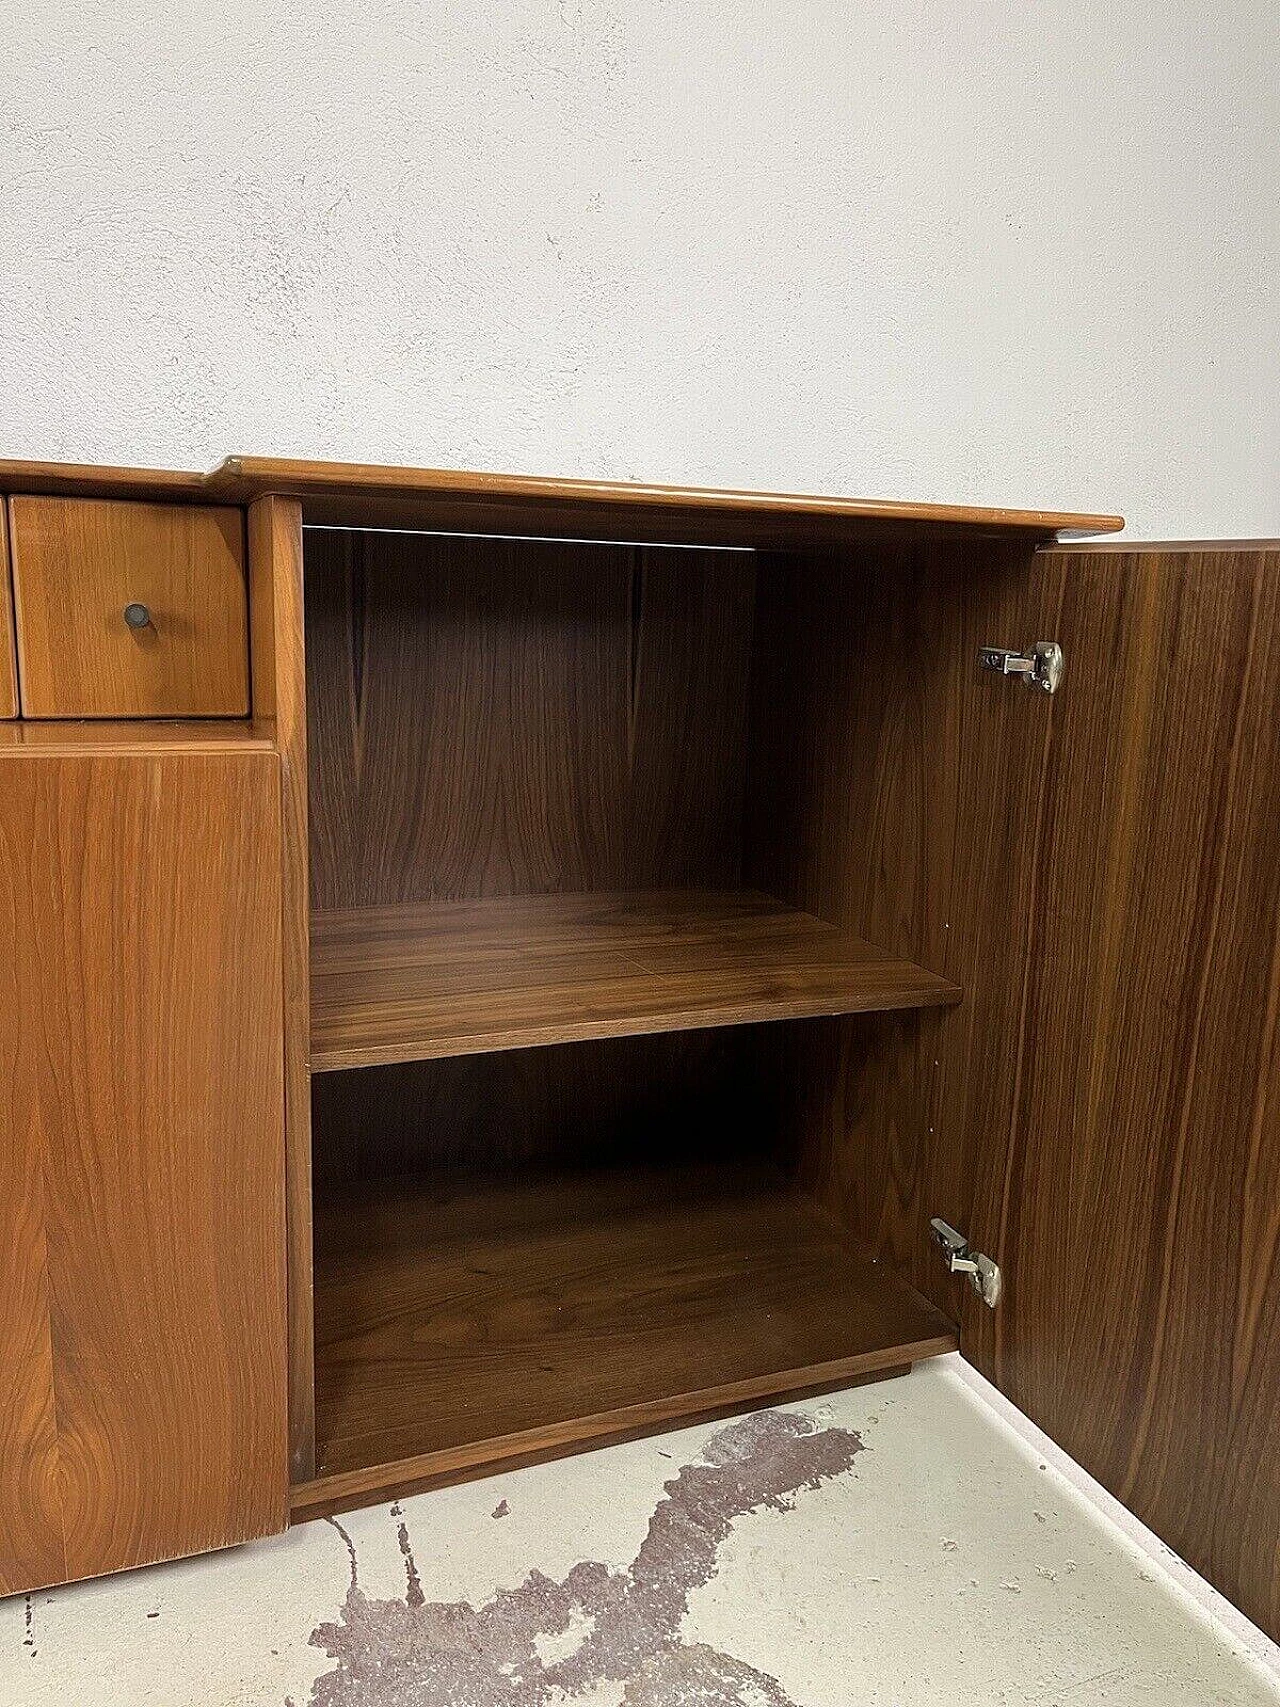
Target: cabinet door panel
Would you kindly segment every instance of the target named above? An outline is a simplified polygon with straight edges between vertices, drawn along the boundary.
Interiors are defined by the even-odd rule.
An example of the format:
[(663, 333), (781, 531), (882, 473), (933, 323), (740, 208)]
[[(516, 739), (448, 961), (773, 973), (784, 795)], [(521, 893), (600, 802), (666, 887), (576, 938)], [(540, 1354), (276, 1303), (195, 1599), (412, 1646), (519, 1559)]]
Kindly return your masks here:
[[(58, 1463), (43, 1201), (43, 1174), (31, 1121), (13, 1118), (0, 1135), (0, 1372), (0, 1595), (66, 1577), (57, 1482)], [(13, 1014), (18, 999), (11, 960), (0, 960), (0, 1013)], [(8, 1085), (13, 1067), (10, 1033), (6, 1026), (0, 1071)]]
[[(1280, 1637), (1280, 849), (1275, 826), (1280, 790), (1280, 549), (1085, 548), (1003, 553), (988, 547), (762, 569), (763, 634), (781, 638), (755, 667), (769, 742), (759, 743), (769, 820), (756, 832), (756, 884), (927, 965), (963, 987), (962, 1004), (943, 1015), (889, 1016), (799, 1032), (810, 1087), (798, 1121), (808, 1177), (829, 1204), (961, 1325), (963, 1353), (1085, 1467), (1261, 1625)], [(995, 1312), (944, 1268), (929, 1236), (929, 1217), (941, 1214), (1002, 1264), (1006, 1290)], [(1052, 698), (978, 669), (980, 646), (1028, 646), (1044, 638), (1065, 646), (1066, 676)]]
[[(1057, 585), (1054, 637), (1067, 648), (1067, 673), (1037, 748), (1037, 705), (1011, 682), (970, 680), (965, 714), (972, 728), (984, 702), (1002, 698), (1024, 718), (1029, 734), (1017, 756), (971, 742), (952, 910), (955, 958), (942, 969), (976, 991), (980, 1029), (959, 1023), (947, 1055), (951, 1145), (977, 1159), (971, 1206), (955, 1205), (974, 1241), (1001, 1261), (1008, 1285), (995, 1313), (961, 1293), (965, 1353), (1016, 1403), (1259, 1624), (1280, 1635), (1280, 1065), (1280, 854), (1274, 812), (1280, 793), (1280, 552), (1112, 549), (1046, 553), (1032, 578)], [(972, 884), (998, 838), (1000, 817), (1022, 838), (1000, 889)], [(1002, 966), (990, 959), (1004, 917), (1011, 949)], [(1016, 644), (1042, 636), (1025, 622), (1007, 637)], [(988, 1072), (998, 1044), (1004, 1070)]]
[(9, 1589), (89, 1575), (227, 1544), (284, 1527), (286, 1491), (282, 1057), (278, 762), (274, 754), (113, 754), (74, 757), (0, 756), (0, 960), (9, 983), (0, 1019), (6, 1158), (18, 1189), (0, 1198), (0, 1231), (21, 1309), (5, 1327), (23, 1398), (7, 1392), (0, 1415), (4, 1583)]

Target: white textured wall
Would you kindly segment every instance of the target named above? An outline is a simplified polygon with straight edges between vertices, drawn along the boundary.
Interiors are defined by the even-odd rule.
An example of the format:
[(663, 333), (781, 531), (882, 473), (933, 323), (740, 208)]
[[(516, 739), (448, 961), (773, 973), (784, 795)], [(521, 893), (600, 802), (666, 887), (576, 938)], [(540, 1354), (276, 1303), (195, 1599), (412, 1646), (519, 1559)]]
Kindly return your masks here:
[(1122, 509), (1145, 536), (1280, 534), (1280, 9), (1275, 1), (915, 0), (915, 4), (729, 0), (255, 1), (10, 1), (0, 19), (0, 454), (199, 466), (236, 451), (828, 490), (930, 499)]

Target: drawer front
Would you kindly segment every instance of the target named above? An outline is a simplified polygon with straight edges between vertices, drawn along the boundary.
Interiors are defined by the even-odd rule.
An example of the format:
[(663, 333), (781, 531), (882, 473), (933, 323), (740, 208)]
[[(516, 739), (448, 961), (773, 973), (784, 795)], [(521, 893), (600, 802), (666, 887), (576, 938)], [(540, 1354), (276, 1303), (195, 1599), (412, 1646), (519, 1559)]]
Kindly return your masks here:
[(13, 497), (9, 509), (21, 714), (33, 718), (246, 716), (249, 709), (247, 613), (243, 515), (239, 509), (45, 497)]

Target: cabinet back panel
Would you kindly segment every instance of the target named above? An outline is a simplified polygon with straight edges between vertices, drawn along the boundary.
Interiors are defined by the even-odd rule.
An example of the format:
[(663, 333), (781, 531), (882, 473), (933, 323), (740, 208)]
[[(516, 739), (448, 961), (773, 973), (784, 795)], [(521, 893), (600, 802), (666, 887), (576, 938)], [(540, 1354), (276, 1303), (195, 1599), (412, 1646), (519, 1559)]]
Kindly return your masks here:
[(748, 1159), (770, 1152), (777, 1130), (754, 1073), (761, 1031), (790, 1030), (786, 1025), (653, 1035), (449, 1058), (318, 1075), (313, 1086), (314, 1163), (317, 1191), (340, 1190), (343, 1183), (436, 1170), (521, 1173), (531, 1168), (601, 1168)]
[(558, 542), (310, 530), (305, 534), (312, 901), (317, 910), (517, 894), (694, 886), (731, 887), (739, 881), (754, 560), (751, 554)]

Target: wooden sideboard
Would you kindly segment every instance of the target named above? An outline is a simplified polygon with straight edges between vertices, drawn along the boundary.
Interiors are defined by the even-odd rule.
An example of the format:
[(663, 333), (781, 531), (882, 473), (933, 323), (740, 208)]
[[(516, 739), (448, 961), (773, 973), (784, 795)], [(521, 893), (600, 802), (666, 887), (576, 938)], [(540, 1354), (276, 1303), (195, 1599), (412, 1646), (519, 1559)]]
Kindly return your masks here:
[[(1280, 781), (1280, 725), (1272, 701), (1280, 634), (1280, 547), (1075, 542), (1120, 527), (1114, 518), (233, 458), (211, 474), (0, 463), (5, 535), (0, 627), (0, 1015), (4, 1391), (0, 1398), (0, 1589), (20, 1590), (266, 1535), (289, 1521), (738, 1409), (888, 1375), (955, 1346), (1261, 1625), (1280, 1631), (1280, 1044), (1280, 865), (1269, 815)], [(1001, 1271), (998, 1303), (949, 1270), (929, 1223), (940, 1216)], [(979, 665), (984, 647), (1024, 654), (1057, 641), (1066, 667), (1055, 693)]]

